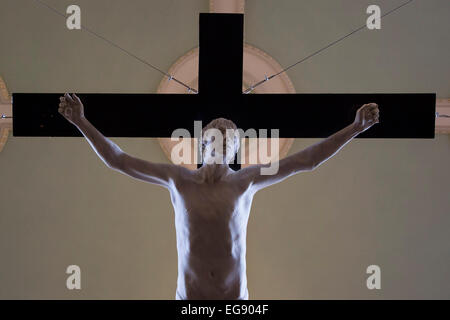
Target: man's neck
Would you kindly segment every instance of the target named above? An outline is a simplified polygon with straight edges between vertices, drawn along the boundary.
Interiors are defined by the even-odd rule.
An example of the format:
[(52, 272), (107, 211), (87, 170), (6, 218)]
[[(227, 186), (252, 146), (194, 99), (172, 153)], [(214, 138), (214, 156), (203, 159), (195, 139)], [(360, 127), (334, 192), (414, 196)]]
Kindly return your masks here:
[(215, 181), (219, 179), (223, 176), (230, 170), (229, 165), (225, 163), (223, 164), (219, 164), (215, 163), (211, 164), (203, 163), (201, 170), (205, 173), (204, 177), (208, 180), (212, 180)]

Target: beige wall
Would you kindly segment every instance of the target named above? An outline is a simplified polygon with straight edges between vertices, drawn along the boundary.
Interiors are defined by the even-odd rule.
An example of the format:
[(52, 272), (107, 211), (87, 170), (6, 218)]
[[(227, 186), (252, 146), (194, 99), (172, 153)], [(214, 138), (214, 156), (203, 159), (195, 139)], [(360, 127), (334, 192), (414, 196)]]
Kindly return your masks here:
[[(432, 140), (397, 139), (355, 139), (338, 154), (315, 171), (297, 175), (256, 195), (248, 227), (247, 269), (250, 299), (450, 298), (450, 210), (449, 191), (450, 135), (438, 135)], [(174, 299), (177, 271), (174, 219), (168, 192), (162, 188), (128, 178), (107, 168), (82, 138), (33, 138), (11, 137), (0, 155), (0, 298)], [(0, 72), (12, 92), (154, 92), (160, 79), (159, 74), (88, 34), (64, 30), (64, 21), (33, 1), (19, 5), (15, 0), (1, 1), (0, 14)], [(367, 32), (289, 72), (299, 92), (437, 92), (439, 97), (450, 97), (449, 74), (441, 71), (449, 59), (441, 52), (448, 52), (448, 40), (439, 48), (435, 47), (445, 36), (449, 24), (442, 19), (446, 1), (420, 2), (398, 14), (375, 38), (375, 45)], [(80, 1), (87, 25), (165, 70), (182, 54), (197, 45), (197, 14), (208, 10), (207, 0), (185, 1), (136, 1), (131, 5), (121, 1)], [(267, 0), (246, 5), (246, 41), (268, 51), (283, 64), (288, 64), (325, 42), (358, 24), (353, 8), (347, 0), (348, 11), (318, 3), (305, 8), (293, 1), (282, 1), (277, 10), (272, 10)], [(155, 139), (111, 138), (125, 151), (142, 158), (159, 162), (167, 162)], [(82, 290), (76, 293), (65, 288), (65, 267), (77, 263), (82, 269)], [(382, 290), (370, 292), (365, 285), (365, 268), (372, 264), (380, 265), (382, 272)], [(296, 139), (290, 154), (320, 140)], [(320, 27), (307, 18), (319, 12), (325, 16)], [(69, 1), (46, 0), (62, 10)], [(415, 18), (422, 18), (421, 26), (412, 23), (412, 30), (404, 27)], [(413, 50), (419, 38), (429, 50)], [(313, 27), (309, 33), (302, 26), (302, 21)], [(418, 31), (417, 39), (408, 35)], [(173, 23), (167, 24), (167, 15)]]
[[(314, 171), (292, 177), (280, 184), (261, 191), (255, 197), (249, 222), (247, 264), (251, 299), (370, 298), (449, 298), (450, 242), (448, 228), (450, 224), (449, 180), (450, 140), (449, 135), (439, 135), (433, 140), (371, 140), (355, 139), (333, 158)], [(81, 138), (16, 138), (12, 137), (0, 155), (0, 199), (1, 203), (0, 228), (0, 298), (119, 298), (172, 299), (176, 288), (177, 268), (174, 217), (168, 193), (165, 189), (135, 180), (108, 169)], [(131, 154), (156, 161), (166, 161), (155, 140), (115, 138), (115, 142)], [(82, 269), (82, 291), (70, 293), (65, 287), (65, 267), (77, 263)], [(382, 268), (382, 289), (376, 293), (365, 288), (365, 267), (375, 263)], [(291, 151), (295, 152), (319, 140), (315, 139), (297, 139)]]

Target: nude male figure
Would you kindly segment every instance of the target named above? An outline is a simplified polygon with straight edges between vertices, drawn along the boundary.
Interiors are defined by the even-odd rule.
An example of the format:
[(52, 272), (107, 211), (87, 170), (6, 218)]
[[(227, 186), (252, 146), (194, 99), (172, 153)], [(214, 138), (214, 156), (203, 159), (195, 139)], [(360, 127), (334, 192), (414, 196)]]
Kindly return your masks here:
[[(60, 100), (58, 111), (81, 131), (93, 149), (109, 168), (139, 180), (164, 187), (169, 191), (175, 214), (175, 220), (178, 256), (178, 274), (176, 299), (248, 299), (246, 268), (246, 238), (247, 224), (253, 197), (257, 191), (281, 181), (300, 172), (313, 170), (332, 156), (357, 135), (380, 121), (378, 106), (373, 103), (363, 105), (357, 112), (354, 122), (331, 136), (307, 148), (280, 160), (278, 164), (278, 172), (272, 175), (261, 175), (261, 168), (271, 164), (249, 166), (238, 171), (234, 171), (227, 165), (234, 159), (239, 147), (238, 135), (233, 135), (227, 139), (223, 139), (223, 149), (216, 147), (207, 134), (203, 135), (203, 166), (196, 170), (190, 170), (179, 165), (154, 163), (136, 158), (124, 152), (113, 142), (102, 135), (84, 116), (84, 108), (79, 98), (74, 94), (70, 95), (66, 93)], [(226, 136), (226, 129), (237, 129), (232, 121), (220, 118), (207, 125), (203, 130), (206, 134), (209, 128), (216, 128)], [(216, 158), (221, 157), (223, 163), (213, 163)]]

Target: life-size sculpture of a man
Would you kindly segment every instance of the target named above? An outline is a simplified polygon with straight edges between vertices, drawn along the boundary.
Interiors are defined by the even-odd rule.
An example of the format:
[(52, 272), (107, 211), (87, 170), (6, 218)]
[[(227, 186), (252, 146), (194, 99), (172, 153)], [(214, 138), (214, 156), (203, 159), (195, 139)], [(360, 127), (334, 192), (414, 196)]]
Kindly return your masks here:
[[(179, 165), (154, 163), (136, 158), (124, 152), (114, 143), (102, 135), (84, 116), (84, 106), (75, 94), (70, 95), (66, 93), (60, 100), (58, 111), (81, 131), (93, 149), (109, 168), (137, 179), (162, 186), (169, 190), (172, 203), (175, 213), (175, 220), (178, 256), (178, 274), (176, 299), (248, 299), (246, 268), (246, 232), (253, 196), (257, 191), (274, 184), (302, 171), (312, 171), (332, 156), (357, 135), (379, 122), (379, 111), (376, 103), (364, 104), (356, 113), (355, 121), (351, 124), (327, 138), (301, 151), (279, 160), (277, 173), (270, 175), (261, 175), (261, 168), (270, 166), (270, 164), (255, 164), (234, 172), (228, 165), (234, 159), (239, 147), (239, 136), (228, 130), (228, 139), (223, 139), (223, 148), (217, 148), (217, 140), (215, 144), (207, 133), (209, 128), (216, 128), (227, 138), (226, 129), (237, 129), (236, 125), (230, 120), (219, 118), (208, 124), (203, 131), (203, 166), (196, 170), (190, 170)], [(214, 163), (213, 159), (218, 159), (217, 152), (224, 163)]]

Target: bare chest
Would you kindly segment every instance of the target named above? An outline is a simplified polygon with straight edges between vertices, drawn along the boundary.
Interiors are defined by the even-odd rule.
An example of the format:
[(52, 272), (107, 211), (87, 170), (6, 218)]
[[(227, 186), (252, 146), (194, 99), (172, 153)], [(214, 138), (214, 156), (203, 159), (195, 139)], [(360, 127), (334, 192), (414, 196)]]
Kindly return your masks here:
[(236, 180), (231, 179), (225, 179), (210, 183), (206, 182), (200, 182), (193, 180), (184, 181), (177, 185), (172, 195), (172, 201), (177, 212), (188, 215), (193, 219), (203, 219), (211, 221), (228, 221), (239, 215), (247, 214), (251, 203), (252, 197), (246, 186)]
[(252, 196), (245, 187), (232, 181), (221, 181), (214, 183), (203, 183), (189, 182), (181, 184), (177, 188), (171, 195), (173, 205), (175, 212), (175, 219), (179, 246), (187, 246), (186, 251), (195, 254), (199, 249), (203, 252), (212, 250), (218, 254), (221, 252), (228, 254), (232, 252), (233, 247), (237, 246), (245, 241), (246, 229), (252, 201)]

